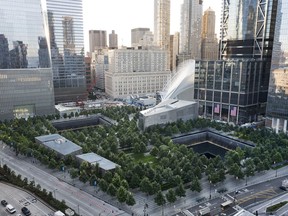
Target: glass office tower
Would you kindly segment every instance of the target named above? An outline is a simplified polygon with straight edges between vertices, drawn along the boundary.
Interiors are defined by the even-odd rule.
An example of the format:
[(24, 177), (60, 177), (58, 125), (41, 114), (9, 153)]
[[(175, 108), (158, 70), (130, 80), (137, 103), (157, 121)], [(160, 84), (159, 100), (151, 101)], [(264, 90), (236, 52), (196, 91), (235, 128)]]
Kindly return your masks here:
[[(277, 4), (278, 0), (223, 0), (220, 48), (220, 58), (223, 62), (202, 62), (200, 68), (199, 77), (195, 76), (195, 80), (200, 84), (195, 86), (195, 96), (199, 103), (199, 112), (208, 117), (225, 121), (231, 121), (237, 124), (256, 121), (260, 120), (265, 115), (267, 100), (274, 35), (277, 11)], [(212, 75), (220, 77), (216, 81)]]
[(41, 115), (45, 115), (54, 113), (54, 96), (50, 58), (49, 45), (47, 42), (48, 30), (48, 26), (43, 15), (45, 4), (39, 0), (29, 0), (29, 5), (27, 1), (19, 0), (10, 0), (8, 1), (0, 1), (0, 91), (0, 120), (18, 118), (26, 118), (30, 116)]
[(52, 62), (53, 76), (55, 92), (55, 103), (81, 100), (86, 98), (85, 62), (84, 61), (84, 48), (83, 15), (82, 0), (46, 0), (47, 2), (48, 17), (50, 40)]
[[(199, 115), (204, 117), (228, 122), (232, 122), (236, 124), (241, 124), (252, 121), (256, 121), (256, 114), (259, 109), (259, 99), (260, 95), (259, 88), (261, 85), (262, 67), (266, 67), (266, 63), (260, 60), (251, 60), (247, 59), (239, 60), (232, 60), (206, 61), (200, 61), (196, 62), (195, 75), (194, 95), (197, 99), (199, 103)], [(266, 112), (262, 106), (262, 112)]]
[(266, 125), (271, 127), (276, 130), (277, 134), (280, 131), (287, 132), (288, 108), (288, 1), (284, 0), (279, 0), (278, 3), (276, 28), (274, 40), (272, 59), (271, 73), (270, 77), (268, 99), (267, 104)]

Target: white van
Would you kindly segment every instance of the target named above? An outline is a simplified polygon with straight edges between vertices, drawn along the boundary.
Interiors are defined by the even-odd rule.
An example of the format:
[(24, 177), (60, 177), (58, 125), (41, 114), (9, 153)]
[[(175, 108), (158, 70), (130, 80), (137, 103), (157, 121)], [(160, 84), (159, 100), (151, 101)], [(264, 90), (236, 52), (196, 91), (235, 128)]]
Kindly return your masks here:
[(6, 207), (6, 211), (7, 211), (12, 214), (16, 212), (16, 210), (11, 204), (7, 204)]

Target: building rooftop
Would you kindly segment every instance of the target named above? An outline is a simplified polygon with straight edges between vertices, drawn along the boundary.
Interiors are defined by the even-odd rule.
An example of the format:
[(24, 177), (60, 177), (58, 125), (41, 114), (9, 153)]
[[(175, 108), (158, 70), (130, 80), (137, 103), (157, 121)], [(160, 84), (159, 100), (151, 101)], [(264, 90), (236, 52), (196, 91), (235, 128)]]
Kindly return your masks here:
[(163, 113), (171, 110), (178, 109), (178, 108), (187, 106), (192, 104), (196, 104), (197, 103), (192, 101), (188, 101), (173, 99), (168, 99), (163, 101), (154, 107), (149, 109), (144, 110), (139, 113), (143, 114), (145, 116), (153, 115)]
[(101, 157), (101, 156), (94, 153), (85, 153), (87, 154), (77, 155), (76, 156), (76, 157), (83, 160), (88, 162), (89, 163), (93, 165), (97, 163), (98, 163), (100, 168), (107, 171), (110, 170), (112, 170), (116, 168), (116, 166), (120, 166), (119, 165), (105, 158)]
[(79, 110), (80, 113), (81, 108), (76, 106), (57, 104), (59, 105), (55, 105), (55, 108), (58, 112), (69, 111)]
[(76, 151), (78, 151), (82, 149), (83, 148), (79, 146), (62, 136), (58, 134), (49, 134), (51, 135), (47, 135), (35, 137), (35, 139), (39, 141), (44, 145), (49, 148), (65, 156), (66, 155), (68, 155)]
[(250, 213), (252, 212), (247, 211), (244, 209), (241, 210), (235, 214), (233, 215), (236, 216), (254, 216), (254, 214)]

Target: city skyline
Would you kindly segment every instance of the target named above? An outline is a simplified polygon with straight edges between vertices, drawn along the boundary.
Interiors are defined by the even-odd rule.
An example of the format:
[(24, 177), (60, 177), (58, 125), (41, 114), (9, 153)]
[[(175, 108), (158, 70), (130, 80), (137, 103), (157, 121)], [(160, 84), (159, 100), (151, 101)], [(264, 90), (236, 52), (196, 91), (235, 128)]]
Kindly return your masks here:
[[(91, 1), (87, 0), (83, 0), (84, 26), (84, 36), (85, 52), (89, 51), (89, 30), (106, 30), (108, 33), (115, 29), (115, 33), (118, 34), (118, 45), (131, 46), (131, 29), (141, 27), (146, 28), (150, 28), (151, 31), (154, 31), (154, 0), (149, 0), (144, 2), (144, 0), (124, 0), (120, 1), (112, 0), (107, 0), (103, 1), (97, 0)], [(184, 1), (171, 0), (170, 34), (174, 34), (176, 32), (180, 32), (181, 5)], [(221, 4), (221, 0), (205, 0), (203, 3), (203, 12), (210, 7), (216, 12), (216, 27), (215, 31), (219, 39), (220, 26)], [(140, 7), (141, 7), (141, 10), (135, 10)]]

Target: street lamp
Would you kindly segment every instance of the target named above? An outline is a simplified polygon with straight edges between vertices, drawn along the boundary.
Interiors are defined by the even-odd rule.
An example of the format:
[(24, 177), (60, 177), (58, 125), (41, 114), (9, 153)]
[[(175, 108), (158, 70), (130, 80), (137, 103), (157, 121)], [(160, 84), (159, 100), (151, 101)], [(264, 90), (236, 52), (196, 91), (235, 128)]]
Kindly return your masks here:
[(209, 199), (211, 199), (211, 183), (213, 182), (209, 181), (210, 185), (210, 192)]
[(276, 169), (275, 176), (276, 178), (277, 176), (277, 166), (275, 166), (276, 162), (274, 160), (275, 171)]
[(53, 191), (54, 195), (54, 199), (56, 199), (56, 193), (57, 189), (54, 189)]

